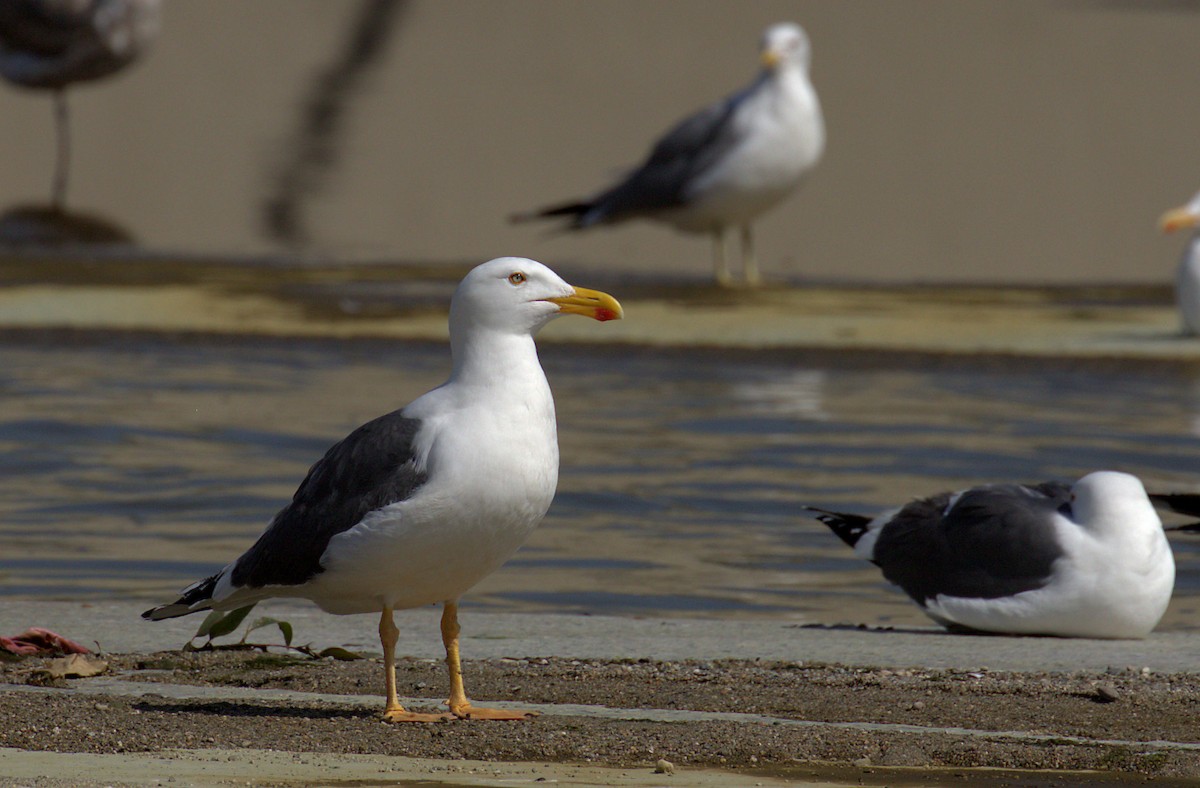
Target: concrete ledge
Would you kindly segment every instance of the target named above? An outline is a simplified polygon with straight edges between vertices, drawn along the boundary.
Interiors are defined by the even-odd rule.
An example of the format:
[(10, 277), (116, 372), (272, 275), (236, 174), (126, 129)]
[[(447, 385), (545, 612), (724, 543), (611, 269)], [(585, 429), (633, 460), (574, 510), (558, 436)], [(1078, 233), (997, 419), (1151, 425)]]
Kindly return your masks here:
[[(1200, 339), (1184, 337), (1168, 288), (1147, 286), (1035, 287), (912, 285), (889, 287), (775, 283), (756, 290), (726, 290), (705, 284), (652, 280), (619, 272), (561, 269), (567, 280), (612, 291), (626, 307), (626, 319), (598, 328), (583, 321), (558, 321), (542, 333), (541, 341), (684, 347), (882, 351), (946, 354), (1174, 360), (1200, 360)], [(144, 253), (134, 258), (0, 257), (0, 331), (54, 330), (163, 332), (273, 336), (445, 340), (449, 297), (468, 264), (351, 264), (155, 257)]]
[[(1200, 672), (1200, 636), (1177, 632), (1155, 633), (1145, 640), (1133, 641), (953, 635), (933, 627), (898, 630), (807, 627), (761, 620), (640, 619), (599, 616), (473, 613), (468, 605), (461, 613), (463, 658), (542, 657), (673, 660), (759, 659), (891, 668), (915, 667), (1065, 672), (1134, 667), (1159, 672)], [(13, 634), (29, 626), (43, 626), (89, 646), (96, 642), (105, 652), (140, 653), (181, 648), (202, 620), (200, 615), (153, 623), (139, 619), (144, 603), (111, 601), (88, 603), (15, 600), (4, 603), (3, 634)], [(295, 642), (322, 648), (333, 644), (378, 653), (377, 619), (371, 615), (333, 616), (305, 603), (278, 600), (262, 604), (253, 614), (285, 619), (295, 627)], [(439, 660), (443, 655), (438, 632), (438, 609), (425, 608), (396, 615), (401, 632), (399, 654)], [(266, 628), (252, 634), (252, 642), (270, 642), (279, 635)]]

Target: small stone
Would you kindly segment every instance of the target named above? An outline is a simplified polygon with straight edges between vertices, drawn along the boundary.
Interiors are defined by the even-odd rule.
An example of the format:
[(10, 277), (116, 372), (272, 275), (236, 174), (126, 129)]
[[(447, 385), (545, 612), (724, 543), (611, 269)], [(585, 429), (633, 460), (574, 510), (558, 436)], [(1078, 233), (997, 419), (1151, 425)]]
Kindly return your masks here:
[(853, 761), (853, 765), (860, 768), (867, 768), (871, 766), (873, 761), (868, 757), (863, 757)]
[(656, 761), (654, 772), (656, 774), (663, 774), (672, 775), (674, 772), (674, 764), (666, 759), (660, 759)]
[(1096, 686), (1095, 691), (1096, 701), (1103, 703), (1109, 703), (1114, 702), (1120, 699), (1120, 693), (1111, 684), (1103, 683)]

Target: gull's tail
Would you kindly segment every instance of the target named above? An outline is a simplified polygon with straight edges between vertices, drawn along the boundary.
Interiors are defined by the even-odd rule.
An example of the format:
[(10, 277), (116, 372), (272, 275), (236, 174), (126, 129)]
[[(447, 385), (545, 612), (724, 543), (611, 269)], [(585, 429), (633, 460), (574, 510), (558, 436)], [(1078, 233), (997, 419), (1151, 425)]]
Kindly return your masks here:
[[(1194, 493), (1148, 493), (1148, 496), (1155, 505), (1186, 516), (1200, 517), (1200, 494)], [(1200, 532), (1200, 521), (1176, 526), (1172, 526), (1168, 529), (1187, 532)]]
[(1172, 511), (1189, 516), (1200, 516), (1200, 493), (1149, 493), (1149, 497), (1155, 504), (1164, 506)]
[(569, 202), (524, 212), (514, 213), (509, 216), (509, 222), (514, 223), (523, 223), (540, 219), (563, 218), (570, 219), (566, 229), (583, 229), (591, 224), (585, 218), (594, 207), (594, 203), (589, 201), (573, 201)]
[(873, 518), (855, 514), (830, 511), (805, 505), (804, 510), (816, 513), (813, 517), (828, 526), (842, 541), (853, 548), (868, 530), (868, 526)]
[(213, 596), (218, 582), (225, 572), (222, 571), (189, 586), (180, 593), (180, 598), (175, 602), (155, 607), (142, 613), (142, 618), (154, 621), (186, 615), (195, 612), (211, 609), (213, 602)]

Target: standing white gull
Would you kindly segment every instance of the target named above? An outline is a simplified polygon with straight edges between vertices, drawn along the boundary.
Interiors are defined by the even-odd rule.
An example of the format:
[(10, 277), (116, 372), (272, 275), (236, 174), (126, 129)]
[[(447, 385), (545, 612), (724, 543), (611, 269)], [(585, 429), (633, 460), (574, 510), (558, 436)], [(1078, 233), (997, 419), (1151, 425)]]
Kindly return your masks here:
[(149, 48), (159, 31), (160, 0), (3, 0), (0, 4), (0, 76), (21, 87), (54, 90), (58, 139), (53, 195), (53, 205), (60, 210), (65, 202), (69, 162), (68, 115), (65, 90), (72, 83), (103, 78), (127, 66)]
[(860, 555), (878, 565), (887, 579), (902, 588), (932, 619), (948, 628), (1000, 633), (1105, 638), (1142, 638), (1155, 627), (1166, 610), (1174, 585), (1175, 563), (1159, 517), (1139, 478), (1107, 470), (1086, 475), (1071, 486), (1057, 481), (1029, 486), (1013, 484), (988, 485), (918, 500), (873, 518), (807, 507)]
[(809, 78), (811, 51), (808, 37), (799, 25), (784, 22), (767, 28), (763, 36), (761, 55), (764, 68), (749, 86), (681, 121), (656, 143), (645, 162), (614, 186), (586, 199), (512, 216), (513, 222), (552, 217), (569, 217), (571, 230), (641, 218), (667, 223), (684, 232), (712, 234), (715, 278), (722, 286), (733, 283), (728, 263), (728, 235), (733, 226), (741, 229), (743, 280), (752, 285), (761, 281), (753, 244), (752, 221), (788, 196), (817, 163), (824, 149), (825, 133), (819, 101)]
[(252, 547), (219, 572), (182, 590), (180, 600), (148, 610), (143, 617), (158, 620), (209, 609), (230, 610), (270, 597), (303, 597), (334, 614), (381, 611), (379, 631), (385, 659), (387, 721), (434, 721), (447, 715), (413, 713), (402, 708), (397, 698), (394, 668), (397, 635), (392, 611), (437, 603), (444, 604), (441, 628), (450, 680), (449, 711), (457, 718), (523, 719), (530, 713), (473, 707), (464, 692), (459, 658), (457, 604), (461, 595), (497, 568), (522, 544), (547, 510), (555, 493), (559, 460), (553, 397), (538, 360), (533, 334), (561, 314), (581, 314), (601, 321), (621, 318), (621, 305), (606, 293), (572, 287), (544, 265), (524, 258), (500, 258), (476, 267), (463, 280), (452, 297), (450, 317), (451, 374), (447, 382), (404, 407), (360, 426), (314, 464), (294, 495)]
[[(1193, 233), (1184, 249), (1176, 274), (1175, 292), (1178, 307), (1182, 320), (1185, 333), (1193, 335), (1200, 335), (1200, 231)], [(1188, 204), (1169, 210), (1160, 220), (1160, 226), (1164, 232), (1172, 232), (1185, 228), (1194, 228), (1200, 225), (1200, 194), (1196, 194)]]

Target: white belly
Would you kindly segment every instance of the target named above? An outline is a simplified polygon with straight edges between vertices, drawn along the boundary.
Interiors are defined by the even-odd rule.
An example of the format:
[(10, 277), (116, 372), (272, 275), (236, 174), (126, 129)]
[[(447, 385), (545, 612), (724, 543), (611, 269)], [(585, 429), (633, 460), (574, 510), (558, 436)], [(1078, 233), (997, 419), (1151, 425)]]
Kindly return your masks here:
[[(428, 496), (417, 496), (408, 504), (399, 504), (375, 513), (358, 526), (333, 538), (326, 554), (326, 569), (306, 587), (305, 595), (330, 612), (341, 613), (379, 611), (385, 604), (399, 610), (456, 599), (500, 566), (518, 549), (544, 515), (553, 492), (539, 500), (529, 499), (502, 510), (492, 506), (485, 517), (453, 500), (434, 501)], [(416, 508), (435, 505), (417, 515)]]
[(709, 232), (729, 226), (746, 225), (790, 195), (820, 158), (824, 147), (824, 128), (819, 106), (811, 86), (805, 83), (779, 85), (777, 91), (763, 93), (741, 110), (742, 117), (755, 117), (753, 125), (746, 121), (740, 141), (716, 166), (695, 181), (685, 196), (687, 206), (657, 217), (686, 232)]

